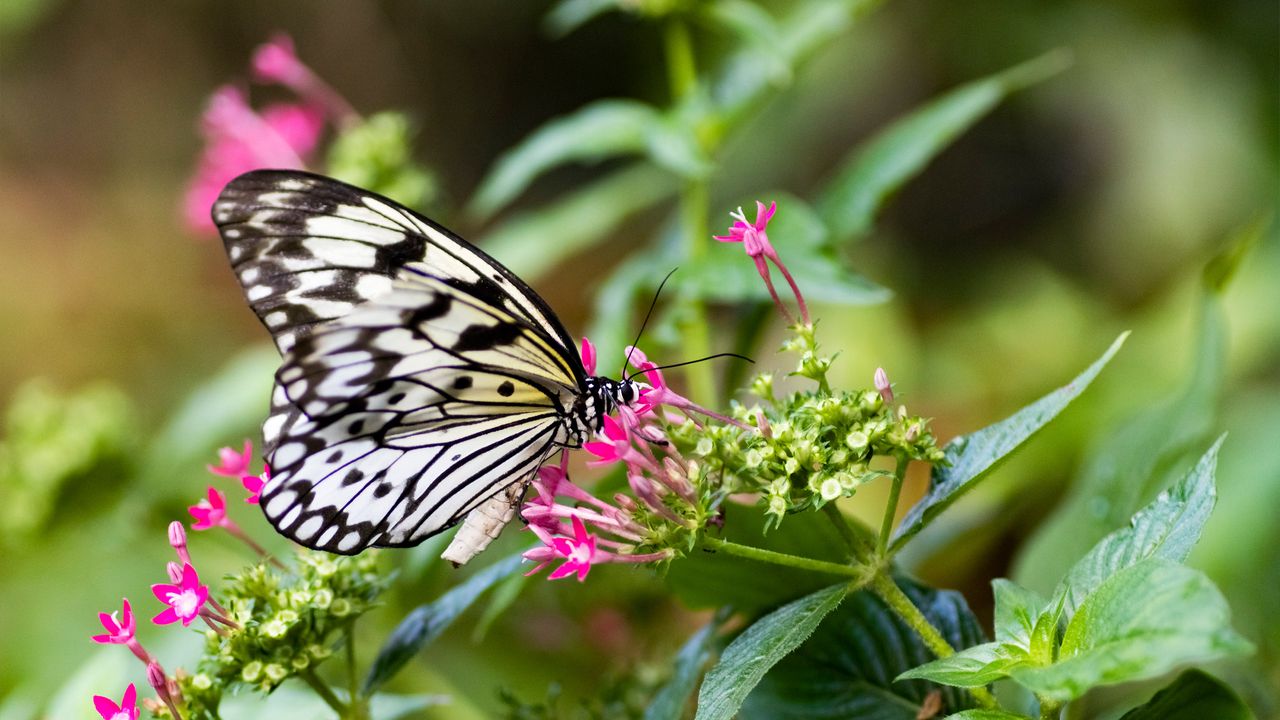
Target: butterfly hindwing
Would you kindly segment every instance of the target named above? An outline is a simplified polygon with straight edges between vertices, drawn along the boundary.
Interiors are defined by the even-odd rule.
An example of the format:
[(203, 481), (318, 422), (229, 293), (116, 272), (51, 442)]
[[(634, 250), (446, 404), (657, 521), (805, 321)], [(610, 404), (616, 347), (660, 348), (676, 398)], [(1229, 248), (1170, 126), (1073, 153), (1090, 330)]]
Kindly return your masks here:
[(563, 327), (538, 296), (500, 264), (442, 228), (384, 198), (316, 175), (260, 170), (233, 181), (213, 208), (233, 265), (254, 310), (271, 331), (284, 358), (263, 432), (273, 478), (261, 493), (264, 512), (281, 532), (307, 546), (349, 554), (371, 546), (411, 545), (451, 525), (493, 494), (528, 478), (560, 442), (566, 408), (579, 391), (585, 373)]

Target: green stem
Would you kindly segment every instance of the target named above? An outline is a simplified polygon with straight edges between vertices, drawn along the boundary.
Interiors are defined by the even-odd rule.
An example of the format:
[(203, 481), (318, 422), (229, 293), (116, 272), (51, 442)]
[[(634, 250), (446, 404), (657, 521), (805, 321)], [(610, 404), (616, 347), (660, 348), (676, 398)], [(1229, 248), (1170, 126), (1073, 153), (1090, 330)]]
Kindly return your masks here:
[[(870, 589), (901, 619), (917, 634), (936, 657), (943, 658), (953, 655), (955, 651), (910, 599), (897, 585), (886, 572), (876, 573), (870, 582)], [(984, 686), (968, 690), (981, 707), (995, 709), (998, 705), (994, 697)]]
[(317, 694), (336, 712), (340, 718), (348, 718), (350, 709), (334, 693), (331, 689), (310, 667), (299, 671), (298, 676), (314, 689)]
[(868, 571), (867, 567), (845, 565), (777, 552), (736, 543), (709, 536), (705, 536), (702, 541), (706, 547), (733, 555), (762, 562), (848, 577), (861, 581), (859, 584), (864, 584), (868, 579)]
[(347, 674), (348, 694), (351, 699), (353, 714), (359, 713), (363, 717), (367, 699), (359, 693), (355, 646), (355, 636), (354, 631), (355, 619), (351, 619), (344, 627), (345, 657), (345, 662)]
[(899, 455), (897, 459), (897, 465), (888, 500), (877, 545), (877, 554), (882, 558), (886, 553), (888, 542), (895, 518), (901, 489), (909, 461), (905, 455)]
[(824, 505), (822, 509), (850, 550), (851, 561), (860, 562), (868, 560), (870, 549), (855, 532), (835, 503), (831, 502)]
[(673, 100), (677, 102), (681, 100), (696, 88), (698, 82), (691, 34), (687, 24), (678, 17), (672, 17), (665, 27), (664, 39), (669, 81), (673, 96)]

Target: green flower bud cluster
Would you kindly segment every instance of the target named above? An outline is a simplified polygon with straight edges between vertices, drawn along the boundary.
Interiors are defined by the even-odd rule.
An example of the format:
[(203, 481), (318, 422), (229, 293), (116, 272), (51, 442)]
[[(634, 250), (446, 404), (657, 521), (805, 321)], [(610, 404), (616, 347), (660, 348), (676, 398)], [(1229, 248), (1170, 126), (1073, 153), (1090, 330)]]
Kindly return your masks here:
[[(734, 404), (733, 417), (748, 427), (720, 423), (672, 425), (667, 437), (684, 456), (698, 459), (707, 480), (698, 486), (705, 496), (711, 488), (720, 496), (739, 493), (757, 493), (772, 525), (778, 524), (786, 514), (819, 508), (840, 498), (852, 496), (861, 485), (881, 477), (893, 477), (893, 473), (878, 467), (891, 467), (900, 458), (936, 463), (944, 458), (924, 418), (908, 415), (904, 407), (888, 407), (877, 390), (833, 391), (827, 387), (826, 374), (833, 358), (818, 355), (811, 327), (802, 327), (784, 349), (801, 353), (800, 368), (794, 373), (818, 382), (819, 390), (793, 393), (778, 400), (773, 397), (774, 378), (766, 372), (755, 377), (749, 386), (764, 402), (750, 407)], [(876, 458), (888, 458), (888, 462), (876, 462)]]
[(184, 717), (199, 720), (215, 719), (222, 693), (235, 686), (247, 686), (269, 693), (285, 680), (300, 673), (311, 671), (332, 654), (340, 632), (348, 631), (355, 619), (376, 606), (379, 596), (388, 587), (391, 577), (378, 567), (378, 552), (366, 552), (356, 557), (344, 557), (308, 550), (299, 550), (295, 573), (287, 574), (263, 562), (230, 577), (217, 596), (240, 629), (221, 634), (212, 630), (206, 631), (206, 647), (196, 673), (178, 679), (186, 705)]

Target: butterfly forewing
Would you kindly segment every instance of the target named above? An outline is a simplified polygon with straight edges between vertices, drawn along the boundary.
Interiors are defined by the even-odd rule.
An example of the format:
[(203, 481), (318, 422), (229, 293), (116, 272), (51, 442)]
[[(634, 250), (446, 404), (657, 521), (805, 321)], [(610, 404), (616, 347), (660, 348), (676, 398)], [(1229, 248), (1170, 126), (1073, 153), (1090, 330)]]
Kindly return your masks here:
[(233, 180), (213, 208), (233, 265), (253, 309), (272, 333), (283, 358), (264, 431), (265, 451), (274, 472), (260, 499), (265, 513), (282, 533), (310, 547), (351, 554), (369, 546), (411, 545), (449, 526), (498, 491), (527, 479), (563, 439), (564, 419), (586, 375), (562, 325), (534, 292), (498, 263), (454, 235), (389, 200), (319, 176), (284, 171), (258, 171)]

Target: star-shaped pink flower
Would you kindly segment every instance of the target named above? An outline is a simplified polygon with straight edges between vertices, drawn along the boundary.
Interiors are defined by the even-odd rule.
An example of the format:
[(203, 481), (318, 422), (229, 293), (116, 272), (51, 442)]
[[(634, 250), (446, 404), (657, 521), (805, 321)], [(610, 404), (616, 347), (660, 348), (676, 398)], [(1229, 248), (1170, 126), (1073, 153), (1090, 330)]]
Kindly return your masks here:
[(123, 601), (122, 611), (118, 613), (100, 613), (99, 618), (103, 626), (107, 630), (106, 634), (92, 636), (92, 640), (101, 644), (127, 644), (134, 638), (136, 626), (129, 602), (126, 597)]
[(596, 538), (588, 533), (582, 521), (575, 514), (572, 518), (574, 539), (560, 537), (552, 538), (551, 545), (557, 555), (566, 558), (565, 562), (549, 575), (549, 579), (557, 579), (577, 573), (580, 583), (585, 580), (596, 555)]
[(630, 440), (626, 429), (616, 420), (611, 416), (604, 416), (603, 421), (603, 433), (609, 441), (592, 441), (584, 444), (583, 448), (600, 459), (591, 463), (594, 465), (601, 465), (627, 459), (630, 449)]
[(757, 213), (755, 222), (748, 222), (741, 208), (731, 216), (736, 218), (727, 235), (712, 237), (721, 242), (741, 242), (747, 254), (753, 261), (773, 300), (788, 322), (794, 322), (793, 318), (777, 294), (772, 282), (768, 262), (777, 267), (789, 284), (798, 302), (803, 322), (809, 324), (809, 317), (806, 304), (793, 278), (770, 242), (767, 232), (767, 227), (777, 208), (775, 201), (766, 209), (763, 203), (757, 201)]
[(200, 583), (196, 570), (188, 563), (184, 563), (178, 584), (153, 584), (152, 589), (155, 596), (169, 607), (154, 617), (153, 622), (160, 625), (170, 624), (179, 620), (187, 627), (199, 615), (208, 597), (208, 588)]
[(237, 452), (234, 448), (226, 447), (219, 450), (220, 465), (207, 465), (207, 469), (213, 474), (226, 477), (239, 477), (249, 472), (252, 459), (252, 442), (246, 438), (242, 452)]
[(126, 689), (119, 705), (106, 696), (93, 696), (93, 705), (103, 720), (138, 720), (140, 711), (136, 704), (136, 687), (131, 682)]
[(261, 492), (270, 479), (271, 475), (270, 467), (264, 465), (264, 469), (262, 474), (257, 476), (251, 475), (246, 475), (241, 477), (243, 487), (250, 493), (244, 502), (252, 504), (259, 504)]
[(226, 515), (225, 495), (212, 487), (208, 487), (208, 499), (202, 499), (195, 505), (188, 507), (188, 511), (196, 521), (192, 526), (192, 530), (204, 530), (220, 526), (227, 526), (229, 522)]

